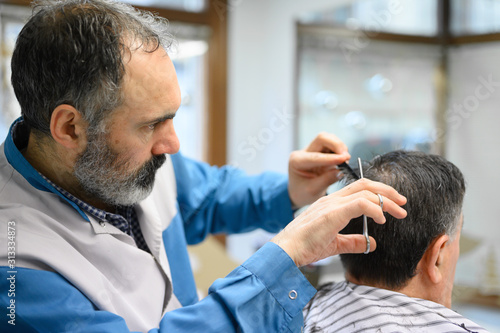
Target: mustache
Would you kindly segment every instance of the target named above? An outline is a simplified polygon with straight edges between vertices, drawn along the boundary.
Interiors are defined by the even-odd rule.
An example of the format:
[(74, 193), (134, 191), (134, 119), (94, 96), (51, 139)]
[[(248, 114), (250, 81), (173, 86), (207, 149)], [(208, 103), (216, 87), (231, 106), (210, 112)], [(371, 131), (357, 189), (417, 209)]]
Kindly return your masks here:
[(146, 164), (149, 165), (150, 169), (155, 171), (157, 170), (165, 163), (166, 159), (166, 155), (164, 154), (160, 155), (157, 155), (152, 157), (152, 159)]
[(146, 186), (153, 183), (155, 176), (156, 172), (166, 161), (166, 154), (152, 156), (151, 160), (146, 163), (139, 171), (136, 179), (137, 183), (142, 185)]

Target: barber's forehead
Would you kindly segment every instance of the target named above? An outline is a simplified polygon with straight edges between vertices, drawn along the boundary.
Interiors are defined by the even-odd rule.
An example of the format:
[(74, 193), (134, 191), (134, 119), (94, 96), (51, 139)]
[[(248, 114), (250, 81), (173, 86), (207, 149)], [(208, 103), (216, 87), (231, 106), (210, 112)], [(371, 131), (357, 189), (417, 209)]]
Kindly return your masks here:
[(138, 80), (134, 83), (144, 86), (148, 85), (149, 86), (154, 87), (158, 80), (167, 81), (176, 78), (175, 70), (169, 57), (165, 50), (161, 48), (156, 49), (154, 52), (150, 52), (142, 48), (131, 52), (130, 55), (125, 63), (125, 72), (127, 80)]

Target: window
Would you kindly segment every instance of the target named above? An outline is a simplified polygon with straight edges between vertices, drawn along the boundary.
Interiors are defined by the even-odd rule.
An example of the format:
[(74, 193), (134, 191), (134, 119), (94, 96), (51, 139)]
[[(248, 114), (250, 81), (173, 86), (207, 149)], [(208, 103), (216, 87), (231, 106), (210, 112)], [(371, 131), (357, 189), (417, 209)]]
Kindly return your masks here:
[(435, 72), (440, 60), (440, 48), (435, 45), (419, 45), (408, 43), (395, 43), (380, 41), (370, 41), (363, 50), (356, 53), (349, 53), (342, 47), (354, 37), (337, 36), (334, 40), (332, 35), (317, 37), (304, 33), (299, 38), (299, 74), (298, 91), (299, 101), (298, 142), (300, 147), (306, 146), (320, 130), (334, 133), (342, 139), (350, 149), (353, 158), (370, 159), (379, 154), (399, 148), (431, 150), (436, 130), (434, 115), (436, 108), (435, 89), (432, 83)]
[(300, 18), (300, 23), (305, 24), (316, 24), (329, 25), (346, 28), (352, 30), (361, 30), (414, 35), (431, 36), (436, 35), (438, 30), (437, 23), (437, 6), (435, 0), (401, 0), (397, 1), (391, 0), (359, 0), (345, 6), (321, 12), (307, 13)]
[(192, 12), (204, 12), (207, 8), (208, 4), (208, 0), (122, 0), (122, 2), (130, 3), (130, 4), (142, 6), (161, 8), (178, 10)]
[(0, 4), (0, 75), (1, 79), (0, 100), (1, 111), (0, 114), (0, 141), (3, 141), (6, 136), (11, 123), (21, 115), (20, 108), (14, 93), (10, 80), (11, 75), (10, 62), (15, 43), (17, 36), (22, 28), (25, 20), (28, 16), (30, 11), (24, 8), (4, 5)]
[(451, 30), (454, 35), (473, 35), (500, 32), (500, 2), (488, 0), (453, 0), (451, 10)]
[(171, 27), (176, 37), (177, 45), (170, 53), (170, 56), (173, 61), (176, 71), (181, 92), (181, 106), (178, 111), (174, 120), (177, 135), (181, 144), (181, 151), (188, 157), (200, 160), (206, 160), (206, 138), (207, 134), (206, 129), (206, 117), (207, 89), (206, 85), (207, 81), (207, 66), (208, 38), (210, 34), (210, 30), (206, 27), (186, 24), (173, 23)]

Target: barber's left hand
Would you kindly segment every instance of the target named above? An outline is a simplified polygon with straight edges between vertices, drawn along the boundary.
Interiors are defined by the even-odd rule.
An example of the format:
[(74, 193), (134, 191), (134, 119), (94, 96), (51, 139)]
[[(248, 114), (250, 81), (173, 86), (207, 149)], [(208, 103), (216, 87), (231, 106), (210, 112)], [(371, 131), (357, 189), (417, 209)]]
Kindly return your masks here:
[(339, 180), (340, 172), (337, 168), (338, 165), (349, 160), (350, 156), (346, 145), (334, 135), (329, 133), (320, 133), (305, 149), (292, 152), (290, 156), (289, 165), (289, 184), (288, 189), (290, 198), (295, 209), (312, 203), (326, 193), (326, 189), (332, 184)]

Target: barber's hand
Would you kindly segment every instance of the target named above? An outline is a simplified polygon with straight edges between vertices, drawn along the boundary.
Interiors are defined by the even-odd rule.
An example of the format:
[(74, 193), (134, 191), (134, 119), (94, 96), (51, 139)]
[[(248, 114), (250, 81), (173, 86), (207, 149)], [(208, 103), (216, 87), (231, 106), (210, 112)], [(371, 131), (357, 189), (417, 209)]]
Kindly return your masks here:
[(288, 189), (290, 198), (294, 208), (299, 208), (313, 202), (319, 198), (325, 195), (327, 187), (336, 182), (339, 178), (339, 171), (336, 166), (348, 160), (350, 157), (345, 144), (332, 134), (326, 133), (320, 133), (311, 143), (306, 149), (295, 151), (291, 153), (289, 163), (289, 184)]
[[(406, 198), (398, 193), (391, 186), (365, 179), (361, 179), (332, 194), (322, 197), (314, 203), (271, 240), (282, 248), (294, 261), (296, 265), (300, 267), (337, 254), (346, 253), (363, 253), (366, 249), (366, 240), (362, 234), (350, 235), (338, 234), (352, 219), (364, 215), (370, 217), (377, 223), (385, 223), (385, 218), (379, 203), (377, 193), (383, 196), (383, 207), (384, 211), (399, 219), (406, 217), (406, 211), (399, 206), (406, 204)], [(370, 252), (376, 249), (376, 241), (370, 236)]]

